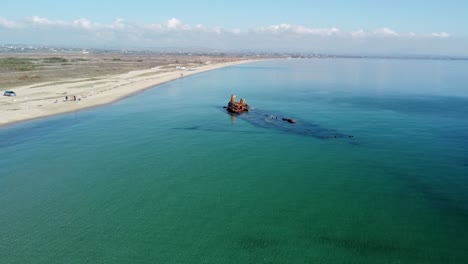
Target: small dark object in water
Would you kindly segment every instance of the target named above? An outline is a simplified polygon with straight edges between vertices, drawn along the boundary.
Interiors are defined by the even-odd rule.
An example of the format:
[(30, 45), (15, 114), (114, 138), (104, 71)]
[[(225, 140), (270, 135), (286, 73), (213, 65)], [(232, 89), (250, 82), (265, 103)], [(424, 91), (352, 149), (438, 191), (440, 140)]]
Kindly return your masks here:
[(224, 106), (222, 107), (225, 109), (228, 107)]
[(288, 118), (282, 118), (283, 121), (286, 121), (290, 123), (296, 123), (296, 120)]

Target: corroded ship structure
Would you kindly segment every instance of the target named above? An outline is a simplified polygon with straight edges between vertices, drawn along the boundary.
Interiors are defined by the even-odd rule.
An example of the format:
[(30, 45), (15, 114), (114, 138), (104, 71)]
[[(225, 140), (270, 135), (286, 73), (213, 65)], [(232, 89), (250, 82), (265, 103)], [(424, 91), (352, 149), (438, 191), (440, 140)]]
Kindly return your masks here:
[(243, 98), (241, 98), (240, 102), (236, 102), (236, 95), (232, 95), (229, 103), (228, 104), (227, 111), (238, 114), (249, 111), (249, 105), (245, 103), (245, 99)]

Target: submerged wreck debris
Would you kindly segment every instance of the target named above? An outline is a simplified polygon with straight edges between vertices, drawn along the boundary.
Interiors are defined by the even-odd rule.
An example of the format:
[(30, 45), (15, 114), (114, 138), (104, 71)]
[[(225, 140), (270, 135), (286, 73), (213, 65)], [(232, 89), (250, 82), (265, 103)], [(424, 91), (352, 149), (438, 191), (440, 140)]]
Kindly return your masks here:
[(295, 119), (287, 118), (282, 118), (283, 121), (286, 121), (290, 123), (296, 123), (296, 120)]
[(250, 123), (258, 127), (273, 129), (284, 132), (304, 136), (323, 139), (334, 138), (353, 138), (353, 136), (344, 134), (332, 129), (324, 128), (317, 124), (301, 121), (297, 121), (294, 119), (286, 117), (279, 117), (279, 115), (274, 115), (258, 109), (249, 107), (249, 105), (245, 103), (245, 99), (242, 98), (240, 102), (236, 102), (236, 96), (232, 95), (227, 107), (223, 107), (231, 114), (231, 117), (237, 117)]

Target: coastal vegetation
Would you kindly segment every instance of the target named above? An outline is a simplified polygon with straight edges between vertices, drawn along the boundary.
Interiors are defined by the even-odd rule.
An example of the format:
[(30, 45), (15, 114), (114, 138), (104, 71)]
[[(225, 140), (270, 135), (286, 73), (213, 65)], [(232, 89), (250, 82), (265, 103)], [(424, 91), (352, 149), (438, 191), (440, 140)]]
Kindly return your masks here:
[(8, 72), (15, 71), (28, 71), (33, 70), (36, 68), (36, 64), (32, 62), (36, 59), (28, 58), (22, 58), (9, 57), (5, 58), (0, 58), (0, 71), (4, 71)]
[(37, 70), (40, 66), (44, 66), (40, 63), (54, 64), (71, 65), (67, 59), (59, 57), (48, 57), (40, 59), (38, 58), (33, 58), (11, 57), (7, 57), (5, 58), (0, 58), (0, 72), (28, 71)]
[(89, 59), (77, 58), (70, 60), (73, 62), (80, 62), (89, 61)]
[(64, 58), (58, 57), (47, 57), (49, 58), (45, 58), (42, 60), (46, 63), (64, 63), (68, 62), (68, 60)]
[[(171, 70), (175, 68), (174, 61), (178, 65), (186, 67), (196, 67), (202, 65), (194, 62), (200, 62), (213, 61), (214, 63), (221, 62), (225, 57), (198, 55), (147, 53), (129, 54), (118, 52), (94, 53), (84, 54), (80, 51), (78, 52), (58, 52), (44, 51), (40, 53), (29, 52), (29, 53), (0, 53), (0, 87), (5, 87), (11, 89), (19, 86), (39, 84), (37, 82), (58, 82), (64, 79), (85, 78), (91, 78), (124, 73), (132, 71), (150, 69), (156, 67), (168, 67), (162, 70)], [(232, 60), (239, 60), (241, 57), (233, 55)]]

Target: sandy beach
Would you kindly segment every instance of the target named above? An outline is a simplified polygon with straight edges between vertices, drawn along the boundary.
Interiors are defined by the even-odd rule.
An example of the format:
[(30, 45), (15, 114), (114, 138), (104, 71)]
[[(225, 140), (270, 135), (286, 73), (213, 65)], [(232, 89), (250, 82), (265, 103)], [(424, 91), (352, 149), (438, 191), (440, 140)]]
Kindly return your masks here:
[(13, 123), (59, 114), (76, 111), (88, 108), (111, 103), (123, 98), (160, 84), (199, 73), (234, 65), (247, 63), (255, 60), (239, 60), (241, 61), (222, 62), (218, 62), (191, 68), (185, 67), (181, 68), (174, 64), (163, 66), (154, 67), (149, 69), (132, 71), (126, 73), (90, 78), (74, 78), (57, 81), (36, 83), (23, 86), (16, 87), (12, 90), (18, 95), (14, 97), (1, 96), (0, 103), (0, 126)]

